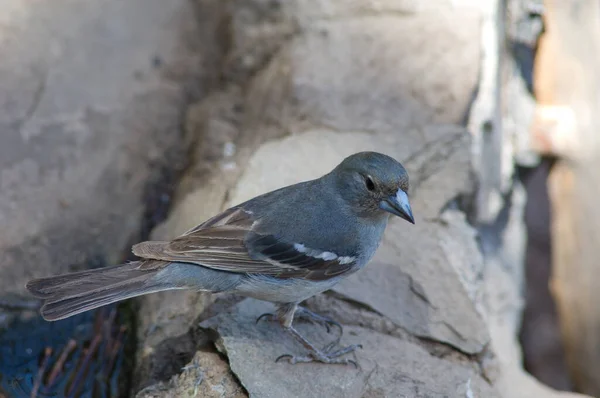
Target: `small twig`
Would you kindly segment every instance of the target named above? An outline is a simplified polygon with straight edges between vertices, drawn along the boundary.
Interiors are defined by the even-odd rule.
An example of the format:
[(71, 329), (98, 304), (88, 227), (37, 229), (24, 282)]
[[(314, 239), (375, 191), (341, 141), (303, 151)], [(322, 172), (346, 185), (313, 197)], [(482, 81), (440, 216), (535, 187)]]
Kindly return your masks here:
[(40, 387), (43, 381), (43, 375), (46, 368), (48, 364), (50, 357), (52, 354), (52, 347), (47, 347), (44, 352), (44, 358), (38, 370), (33, 388), (31, 392), (31, 398), (36, 398)]
[(72, 385), (69, 389), (68, 394), (69, 397), (74, 397), (77, 390), (78, 385), (86, 371), (89, 363), (102, 339), (102, 336), (98, 334), (94, 338), (89, 348), (86, 353), (81, 366), (78, 370), (75, 378)]
[(70, 339), (66, 346), (62, 351), (58, 359), (54, 365), (49, 376), (47, 384), (47, 388), (51, 388), (58, 376), (62, 370), (67, 359), (69, 355), (77, 345), (76, 341), (74, 339)]
[(110, 357), (106, 367), (104, 370), (104, 375), (108, 381), (109, 376), (113, 370), (114, 365), (120, 349), (122, 345), (122, 341), (124, 337), (125, 332), (127, 328), (124, 326), (122, 326), (119, 331), (117, 337), (111, 347), (108, 348)]

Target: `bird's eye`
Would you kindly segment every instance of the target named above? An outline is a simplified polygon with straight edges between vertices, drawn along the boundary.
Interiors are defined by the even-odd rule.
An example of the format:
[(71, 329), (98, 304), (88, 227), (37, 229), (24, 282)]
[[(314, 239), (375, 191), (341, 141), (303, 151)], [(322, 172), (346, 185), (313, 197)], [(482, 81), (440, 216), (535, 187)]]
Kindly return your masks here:
[(365, 179), (365, 183), (368, 190), (370, 191), (374, 191), (375, 189), (375, 185), (371, 177), (367, 176)]

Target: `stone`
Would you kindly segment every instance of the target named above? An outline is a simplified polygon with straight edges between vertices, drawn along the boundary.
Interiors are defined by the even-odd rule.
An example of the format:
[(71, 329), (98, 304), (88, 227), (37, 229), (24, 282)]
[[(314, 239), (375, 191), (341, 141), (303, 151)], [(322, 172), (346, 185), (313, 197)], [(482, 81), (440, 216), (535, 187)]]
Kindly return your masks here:
[[(202, 22), (196, 18), (195, 4), (187, 1), (133, 1), (125, 4), (117, 0), (107, 0), (97, 3), (81, 3), (68, 0), (46, 3), (9, 0), (2, 5), (5, 10), (0, 17), (0, 49), (5, 59), (0, 68), (0, 224), (7, 226), (0, 233), (0, 291), (24, 295), (27, 280), (82, 268), (117, 263), (123, 260), (123, 250), (160, 219), (169, 201), (169, 186), (187, 163), (182, 138), (183, 115), (188, 103), (199, 96), (200, 87), (209, 87), (214, 68), (202, 57), (215, 54), (215, 45), (205, 39), (218, 20)], [(158, 195), (156, 185), (167, 191)]]
[[(129, 254), (129, 244), (147, 238), (154, 225), (165, 218), (176, 180), (189, 161), (185, 130), (187, 107), (207, 94), (216, 81), (218, 60), (223, 51), (220, 27), (224, 8), (220, 1), (132, 1), (106, 0), (96, 3), (61, 0), (51, 3), (7, 0), (0, 16), (0, 49), (6, 61), (0, 64), (0, 225), (11, 227), (0, 230), (0, 304), (4, 307), (36, 307), (12, 298), (26, 297), (25, 284), (29, 279), (122, 262)], [(186, 333), (198, 314), (185, 308), (197, 308), (199, 312), (212, 301), (198, 294), (180, 295), (167, 293), (148, 298), (149, 304), (140, 308), (138, 332), (144, 337), (139, 367), (148, 370), (146, 379), (138, 377), (140, 383), (150, 383), (178, 372), (193, 355), (194, 347)], [(0, 323), (8, 318), (0, 310)], [(169, 361), (156, 361), (163, 354)], [(177, 308), (178, 312), (168, 312), (166, 308)]]
[[(236, 167), (228, 167), (236, 161), (235, 153), (225, 151), (226, 145), (235, 142), (238, 133), (235, 108), (239, 101), (236, 97), (237, 92), (234, 88), (231, 92), (214, 93), (188, 109), (186, 128), (186, 143), (193, 149), (192, 158), (196, 160), (181, 180), (175, 195), (176, 205), (165, 222), (156, 227), (151, 234), (151, 240), (168, 240), (176, 237), (221, 211), (227, 195), (228, 187), (227, 181), (235, 178), (239, 173)], [(139, 346), (137, 353), (136, 388), (154, 385), (157, 381), (178, 373), (183, 364), (181, 358), (187, 358), (193, 354), (184, 348), (188, 342), (188, 332), (200, 314), (206, 311), (214, 301), (214, 297), (209, 294), (196, 292), (191, 290), (161, 292), (136, 299), (139, 306), (138, 315), (137, 335)], [(181, 351), (182, 355), (164, 355), (164, 348), (171, 350)]]
[[(297, 134), (309, 127), (318, 128), (326, 126), (338, 131), (385, 132), (390, 136), (407, 133), (410, 128), (416, 130), (423, 125), (438, 123), (462, 123), (469, 106), (477, 82), (480, 48), (471, 38), (478, 36), (480, 25), (479, 14), (470, 8), (458, 8), (449, 12), (454, 16), (449, 18), (445, 12), (427, 12), (411, 14), (401, 18), (383, 13), (375, 16), (360, 16), (336, 19), (317, 19), (302, 26), (302, 33), (292, 37), (276, 52), (265, 67), (257, 73), (249, 87), (247, 108), (248, 118), (252, 121), (248, 127), (255, 131), (265, 128), (278, 128)], [(415, 36), (409, 32), (426, 28), (427, 33)], [(460, 27), (451, 23), (456, 19), (461, 19)], [(429, 51), (419, 51), (426, 45)], [(454, 77), (450, 82), (446, 77), (450, 75)]]
[(182, 368), (182, 373), (174, 376), (167, 382), (161, 382), (143, 389), (138, 392), (135, 396), (137, 398), (169, 398), (192, 397), (221, 398), (242, 398), (248, 396), (243, 389), (239, 385), (232, 374), (226, 361), (220, 357), (218, 353), (210, 351), (197, 351), (192, 360)]
[[(468, 283), (462, 284), (452, 263), (460, 270), (472, 267), (479, 273), (483, 264), (475, 239), (475, 233), (463, 219), (451, 223), (436, 219), (446, 202), (450, 201), (469, 186), (468, 167), (468, 132), (453, 127), (443, 128), (438, 126), (423, 129), (424, 135), (432, 137), (431, 143), (415, 148), (414, 153), (419, 155), (408, 159), (407, 165), (412, 184), (418, 186), (411, 198), (417, 224), (413, 227), (401, 220), (392, 219), (385, 235), (383, 243), (371, 265), (334, 287), (334, 291), (370, 306), (416, 335), (448, 343), (467, 353), (473, 354), (482, 350), (489, 340), (482, 316), (477, 311), (465, 288)], [(339, 133), (328, 131), (311, 131), (264, 144), (251, 159), (230, 198), (228, 205), (239, 203), (261, 193), (304, 180), (317, 177), (331, 170), (346, 155), (360, 150), (373, 149), (386, 152), (385, 145), (389, 143), (374, 134), (354, 133)], [(447, 136), (459, 137), (453, 151), (443, 142)], [(440, 156), (439, 148), (435, 143), (441, 141), (440, 146), (446, 149), (446, 156)], [(474, 279), (467, 288), (474, 289), (480, 283)], [(289, 154), (284, 162), (278, 161), (281, 153)], [(410, 173), (411, 164), (422, 173)], [(307, 159), (323, 159), (319, 162), (307, 162)], [(406, 137), (397, 136), (399, 141)]]
[[(435, 358), (418, 345), (359, 327), (347, 326), (342, 344), (362, 344), (363, 348), (353, 355), (360, 367), (346, 366), (327, 366), (315, 364), (292, 365), (273, 361), (280, 355), (288, 353), (303, 354), (302, 348), (281, 330), (278, 324), (271, 322), (254, 323), (259, 314), (273, 310), (273, 305), (248, 298), (229, 311), (201, 323), (200, 328), (212, 330), (218, 334), (216, 345), (229, 359), (231, 368), (250, 395), (254, 397), (286, 397), (290, 396), (317, 397), (382, 397), (389, 396), (406, 397), (423, 396), (434, 397), (457, 396), (475, 396), (498, 397), (494, 389), (471, 368), (457, 365), (443, 359)], [(298, 328), (309, 340), (327, 342), (332, 338), (318, 326), (299, 323)]]
[[(220, 210), (273, 189), (323, 175), (350, 153), (371, 149), (390, 154), (405, 164), (411, 177), (410, 195), (417, 221), (415, 227), (393, 219), (373, 263), (323, 295), (310, 299), (306, 305), (330, 312), (347, 327), (343, 343), (363, 342), (366, 348), (355, 354), (362, 368), (274, 364), (274, 359), (285, 352), (302, 353), (301, 347), (287, 337), (276, 324), (254, 324), (254, 319), (272, 306), (247, 299), (207, 320), (205, 308), (200, 329), (192, 333), (213, 341), (248, 394), (259, 397), (280, 396), (509, 396), (521, 386), (535, 396), (548, 392), (526, 377), (518, 362), (515, 327), (520, 311), (518, 291), (523, 237), (518, 217), (522, 204), (518, 186), (507, 226), (500, 222), (484, 236), (487, 247), (479, 244), (485, 231), (470, 225), (475, 215), (474, 202), (488, 206), (487, 220), (493, 220), (505, 204), (500, 195), (478, 195), (481, 182), (472, 177), (483, 176), (487, 191), (497, 194), (512, 169), (506, 163), (512, 156), (501, 139), (488, 153), (483, 141), (494, 98), (494, 47), (488, 48), (494, 21), (494, 1), (439, 1), (427, 3), (406, 0), (377, 2), (287, 2), (257, 0), (231, 2), (228, 31), (231, 42), (223, 66), (224, 86), (188, 112), (188, 128), (197, 156), (176, 197), (178, 203), (167, 222), (154, 236), (173, 237)], [(317, 342), (332, 338), (317, 327), (300, 324), (299, 329)], [(463, 128), (478, 92), (478, 111), (470, 120), (471, 132)], [(508, 247), (491, 256), (488, 250), (505, 237)], [(488, 154), (490, 169), (476, 174)]]

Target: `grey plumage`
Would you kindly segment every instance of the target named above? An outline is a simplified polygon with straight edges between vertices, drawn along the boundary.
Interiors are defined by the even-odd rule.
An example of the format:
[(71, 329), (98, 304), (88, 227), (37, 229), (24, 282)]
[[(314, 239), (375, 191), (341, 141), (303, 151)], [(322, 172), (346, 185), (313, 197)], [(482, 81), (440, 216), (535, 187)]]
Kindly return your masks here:
[[(370, 152), (363, 152), (348, 157), (330, 173), (318, 179), (307, 181), (264, 194), (227, 210), (169, 242), (144, 242), (133, 246), (133, 252), (143, 260), (122, 265), (35, 280), (28, 283), (27, 288), (35, 295), (45, 300), (41, 313), (47, 320), (57, 320), (110, 303), (153, 292), (176, 289), (192, 289), (211, 292), (231, 291), (283, 305), (279, 320), (311, 353), (312, 360), (337, 364), (335, 357), (317, 350), (293, 330), (291, 322), (297, 303), (332, 287), (342, 279), (365, 266), (374, 254), (382, 238), (390, 213), (414, 222), (407, 195), (408, 176), (401, 164), (386, 155)], [(301, 363), (303, 358), (294, 358)]]
[(144, 269), (148, 262), (142, 261), (130, 263), (47, 278), (32, 280), (27, 284), (27, 288), (37, 297), (45, 300), (44, 305), (41, 310), (43, 317), (47, 320), (58, 320), (109, 304), (142, 295), (162, 291), (180, 289), (194, 289), (211, 292), (229, 291), (241, 282), (242, 274), (232, 274), (190, 264), (184, 263), (167, 263), (153, 262), (154, 267), (161, 265), (160, 269)]

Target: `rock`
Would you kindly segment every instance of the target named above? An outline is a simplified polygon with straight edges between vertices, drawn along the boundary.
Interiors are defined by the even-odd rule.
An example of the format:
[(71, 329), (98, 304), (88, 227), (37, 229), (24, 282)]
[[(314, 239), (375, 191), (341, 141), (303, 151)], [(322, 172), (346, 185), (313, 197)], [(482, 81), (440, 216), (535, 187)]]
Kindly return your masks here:
[(138, 392), (135, 396), (137, 398), (168, 398), (191, 397), (222, 398), (240, 398), (249, 396), (244, 391), (237, 383), (232, 374), (226, 361), (221, 358), (218, 353), (207, 351), (198, 351), (194, 356), (191, 362), (184, 367), (181, 374), (172, 377), (168, 383), (160, 383), (146, 388)]
[[(297, 366), (272, 362), (279, 354), (303, 351), (274, 324), (253, 322), (270, 304), (233, 297), (216, 298), (194, 292), (166, 292), (139, 299), (138, 348), (134, 387), (138, 397), (174, 397), (196, 395), (211, 397), (351, 396), (511, 397), (560, 395), (539, 385), (523, 372), (516, 334), (520, 318), (524, 232), (522, 223), (523, 191), (513, 178), (515, 159), (525, 165), (535, 162), (523, 127), (531, 117), (532, 99), (514, 64), (507, 87), (513, 119), (503, 118), (497, 111), (499, 36), (497, 1), (349, 1), (209, 0), (197, 2), (142, 0), (77, 4), (69, 0), (32, 5), (21, 0), (9, 0), (0, 16), (0, 50), (7, 55), (0, 68), (0, 224), (11, 226), (0, 231), (0, 290), (11, 297), (22, 295), (25, 280), (92, 265), (120, 262), (126, 243), (147, 237), (153, 225), (164, 218), (171, 197), (176, 203), (166, 222), (152, 232), (152, 239), (171, 239), (228, 206), (281, 186), (323, 175), (351, 152), (378, 150), (403, 161), (411, 177), (411, 198), (418, 225), (392, 220), (374, 262), (327, 293), (307, 301), (310, 308), (328, 311), (346, 325), (345, 344), (362, 343), (364, 348), (355, 354), (361, 368), (310, 364)], [(317, 342), (333, 338), (318, 327), (299, 324), (298, 329)], [(171, 184), (185, 167), (185, 172), (175, 192)]]
[[(537, 2), (509, 1), (507, 15), (497, 15), (503, 8), (495, 1), (482, 2), (483, 30), (487, 32), (481, 39), (484, 49), (478, 93), (474, 99), (468, 122), (469, 128), (473, 135), (473, 168), (479, 182), (475, 207), (470, 217), (478, 223), (478, 240), (485, 264), (481, 274), (487, 326), (491, 337), (491, 349), (497, 356), (497, 361), (490, 367), (485, 359), (482, 364), (488, 374), (492, 374), (500, 393), (507, 397), (537, 397), (580, 396), (576, 394), (560, 393), (548, 388), (535, 380), (522, 369), (521, 349), (517, 337), (520, 328), (523, 304), (523, 267), (526, 233), (523, 222), (524, 217), (525, 193), (520, 183), (515, 181), (515, 164), (528, 165), (535, 164), (539, 157), (532, 152), (530, 135), (522, 127), (529, 125), (532, 115), (532, 96), (527, 90), (531, 77), (517, 47), (526, 43), (531, 47), (541, 26), (531, 28), (531, 11)], [(513, 45), (510, 53), (496, 46), (503, 40)], [(510, 104), (504, 109), (503, 103)], [(501, 38), (506, 32), (508, 37)], [(502, 96), (496, 96), (500, 91)]]
[[(489, 339), (481, 316), (477, 311), (451, 265), (455, 263), (460, 270), (471, 266), (481, 270), (482, 260), (474, 240), (475, 235), (463, 218), (452, 227), (436, 218), (444, 206), (468, 186), (468, 134), (464, 129), (422, 128), (424, 136), (432, 137), (430, 143), (413, 149), (420, 157), (414, 157), (415, 166), (427, 165), (427, 171), (422, 167), (417, 168), (422, 173), (411, 173), (411, 183), (419, 187), (411, 198), (414, 212), (418, 214), (414, 228), (401, 220), (391, 220), (382, 245), (371, 266), (342, 282), (333, 289), (353, 300), (364, 303), (415, 334), (451, 344), (463, 351), (472, 354), (481, 351)], [(411, 136), (398, 136), (397, 141), (385, 140), (374, 134), (342, 133), (323, 131), (313, 131), (267, 143), (260, 148), (251, 159), (235, 190), (231, 194), (229, 205), (240, 203), (258, 194), (300, 181), (317, 177), (331, 170), (345, 155), (361, 150), (374, 149), (386, 152), (386, 145), (399, 145), (402, 140), (410, 142)], [(443, 158), (435, 144), (449, 136), (458, 137), (454, 152), (449, 149)], [(467, 230), (464, 238), (459, 241), (456, 231)], [(284, 163), (279, 161), (281, 152), (288, 154)], [(324, 159), (320, 162), (306, 162), (307, 159)], [(450, 250), (456, 246), (463, 250)], [(410, 172), (411, 159), (407, 163)], [(278, 173), (269, 172), (276, 168)]]
[[(148, 237), (151, 228), (165, 217), (175, 180), (188, 163), (188, 150), (183, 129), (188, 104), (196, 101), (215, 85), (222, 40), (219, 29), (223, 7), (220, 1), (132, 1), (106, 0), (95, 4), (61, 0), (48, 4), (18, 0), (7, 0), (0, 16), (0, 50), (6, 59), (0, 66), (0, 225), (11, 227), (0, 230), (0, 306), (29, 307), (12, 297), (25, 296), (25, 283), (30, 279), (89, 267), (120, 263), (129, 251), (128, 244)], [(167, 314), (154, 304), (159, 296), (150, 299), (151, 307), (143, 307), (139, 314), (150, 326), (148, 347), (162, 354), (185, 354), (166, 364), (149, 360), (138, 364), (148, 370), (149, 377), (170, 377), (192, 357), (194, 347), (185, 335), (197, 314), (189, 311)], [(202, 309), (207, 298), (191, 294), (183, 305)], [(181, 296), (164, 295), (176, 302), (173, 306), (182, 309)], [(0, 312), (2, 327), (7, 317)], [(165, 344), (163, 336), (173, 337)]]
[[(225, 166), (234, 159), (233, 155), (225, 152), (226, 144), (234, 142), (237, 137), (234, 112), (236, 92), (231, 93), (216, 93), (209, 96), (203, 101), (190, 107), (187, 113), (186, 140), (194, 152), (191, 157), (197, 160), (182, 179), (175, 198), (180, 200), (166, 221), (153, 230), (151, 238), (155, 240), (168, 240), (176, 237), (222, 210), (228, 188), (226, 181), (234, 177), (236, 170)], [(198, 316), (214, 301), (212, 295), (189, 291), (167, 291), (141, 297), (137, 300), (140, 306), (138, 314), (138, 340), (141, 348), (138, 352), (138, 361), (144, 365), (138, 366), (137, 379), (138, 386), (146, 386), (165, 377), (154, 377), (147, 367), (167, 368), (172, 369), (182, 366), (180, 359), (172, 356), (164, 356), (156, 349), (168, 341), (177, 341), (181, 336), (186, 334)], [(190, 188), (200, 185), (195, 191)]]
[[(5, 227), (0, 233), (0, 290), (4, 293), (23, 294), (26, 280), (90, 266), (121, 262), (127, 242), (135, 240), (162, 217), (169, 200), (169, 185), (187, 162), (181, 129), (185, 109), (190, 100), (199, 96), (199, 90), (210, 86), (214, 67), (203, 59), (205, 55), (215, 56), (214, 46), (205, 33), (220, 22), (213, 12), (213, 21), (198, 21), (193, 3), (185, 1), (133, 1), (126, 4), (113, 0), (85, 4), (64, 0), (48, 4), (9, 0), (4, 6), (8, 11), (0, 17), (0, 49), (5, 59), (0, 68), (0, 222)], [(155, 195), (157, 183), (167, 191)]]
[(503, 372), (501, 379), (497, 383), (500, 390), (503, 391), (503, 396), (514, 398), (529, 398), (533, 397), (556, 398), (585, 398), (589, 396), (576, 393), (559, 391), (552, 389), (541, 383), (530, 375), (515, 367), (506, 367)]
[[(217, 347), (228, 356), (232, 369), (251, 396), (258, 397), (379, 397), (392, 396), (403, 397), (424, 396), (433, 397), (456, 396), (476, 396), (495, 397), (499, 395), (472, 369), (454, 364), (443, 359), (435, 358), (418, 345), (358, 327), (346, 327), (342, 344), (362, 344), (364, 348), (356, 352), (355, 357), (359, 365), (358, 370), (352, 366), (324, 366), (320, 364), (293, 365), (273, 362), (278, 356), (286, 353), (303, 354), (302, 350), (295, 341), (288, 337), (276, 323), (265, 322), (255, 325), (255, 320), (261, 313), (273, 311), (272, 305), (248, 298), (234, 307), (230, 313), (223, 313), (202, 323), (201, 328), (213, 330), (218, 334)], [(311, 341), (327, 343), (332, 337), (315, 325), (299, 324), (298, 329)]]
[[(248, 127), (253, 131), (272, 128), (293, 132), (302, 132), (308, 127), (329, 127), (338, 131), (385, 132), (391, 136), (412, 128), (434, 123), (460, 123), (468, 110), (478, 71), (479, 47), (470, 39), (479, 35), (480, 18), (472, 8), (458, 8), (451, 10), (411, 14), (400, 17), (383, 13), (372, 16), (355, 15), (337, 19), (320, 18), (296, 21), (302, 26), (302, 31), (286, 42), (252, 81), (247, 98)], [(428, 32), (424, 35), (415, 35), (410, 33), (425, 26)], [(296, 3), (292, 12), (302, 14), (301, 3)], [(450, 23), (454, 19), (461, 19), (460, 27)], [(448, 75), (457, 78), (449, 84)], [(429, 51), (419, 51), (426, 45)]]
[[(166, 221), (153, 230), (151, 238), (157, 240), (168, 240), (176, 237), (222, 210), (228, 191), (227, 181), (233, 180), (238, 173), (237, 167), (229, 167), (237, 158), (225, 150), (226, 145), (234, 142), (237, 137), (235, 114), (237, 90), (233, 90), (229, 93), (215, 93), (190, 108), (187, 113), (186, 140), (194, 152), (191, 157), (197, 160), (182, 179), (176, 194), (178, 205), (174, 208)], [(137, 335), (140, 348), (137, 352), (136, 388), (145, 387), (178, 373), (179, 369), (194, 352), (182, 351), (182, 355), (163, 355), (163, 347), (170, 347), (173, 342), (177, 343), (186, 335), (198, 316), (206, 310), (214, 301), (214, 297), (208, 294), (188, 290), (162, 292), (141, 297), (137, 300), (139, 305)]]
[[(341, 2), (265, 1), (234, 1), (227, 29), (232, 41), (223, 65), (224, 86), (188, 112), (188, 129), (197, 159), (176, 195), (179, 203), (155, 236), (173, 237), (222, 209), (282, 186), (323, 175), (353, 151), (375, 150), (390, 154), (405, 164), (411, 177), (411, 199), (418, 223), (413, 227), (397, 219), (390, 222), (384, 242), (372, 264), (325, 294), (309, 300), (308, 305), (329, 311), (346, 325), (345, 344), (362, 341), (366, 348), (356, 354), (362, 369), (310, 365), (293, 367), (272, 362), (279, 354), (301, 350), (274, 325), (253, 322), (269, 305), (248, 299), (201, 323), (201, 331), (192, 333), (211, 340), (228, 359), (233, 372), (251, 396), (511, 396), (512, 383), (543, 395), (544, 390), (526, 378), (518, 362), (515, 325), (520, 313), (518, 288), (523, 244), (520, 192), (507, 177), (513, 169), (501, 165), (512, 158), (501, 140), (490, 143), (483, 139), (495, 92), (489, 52), (482, 53), (482, 26), (493, 29), (494, 2), (461, 1), (424, 3), (419, 1)], [(504, 205), (509, 214), (484, 236), (489, 246), (480, 246), (482, 230), (469, 225), (477, 216), (473, 204), (486, 204), (486, 220), (494, 220)], [(300, 325), (299, 329), (318, 342), (332, 337), (317, 328)], [(463, 126), (472, 107), (473, 95), (481, 89), (477, 111), (470, 121), (471, 135)], [(177, 318), (185, 304), (165, 301)], [(514, 193), (514, 208), (498, 191)], [(489, 170), (479, 173), (479, 167), (488, 155)], [(480, 196), (481, 182), (472, 177), (483, 177), (486, 191)], [(506, 248), (496, 246), (503, 238), (508, 242)], [(487, 62), (480, 71), (482, 55)]]

